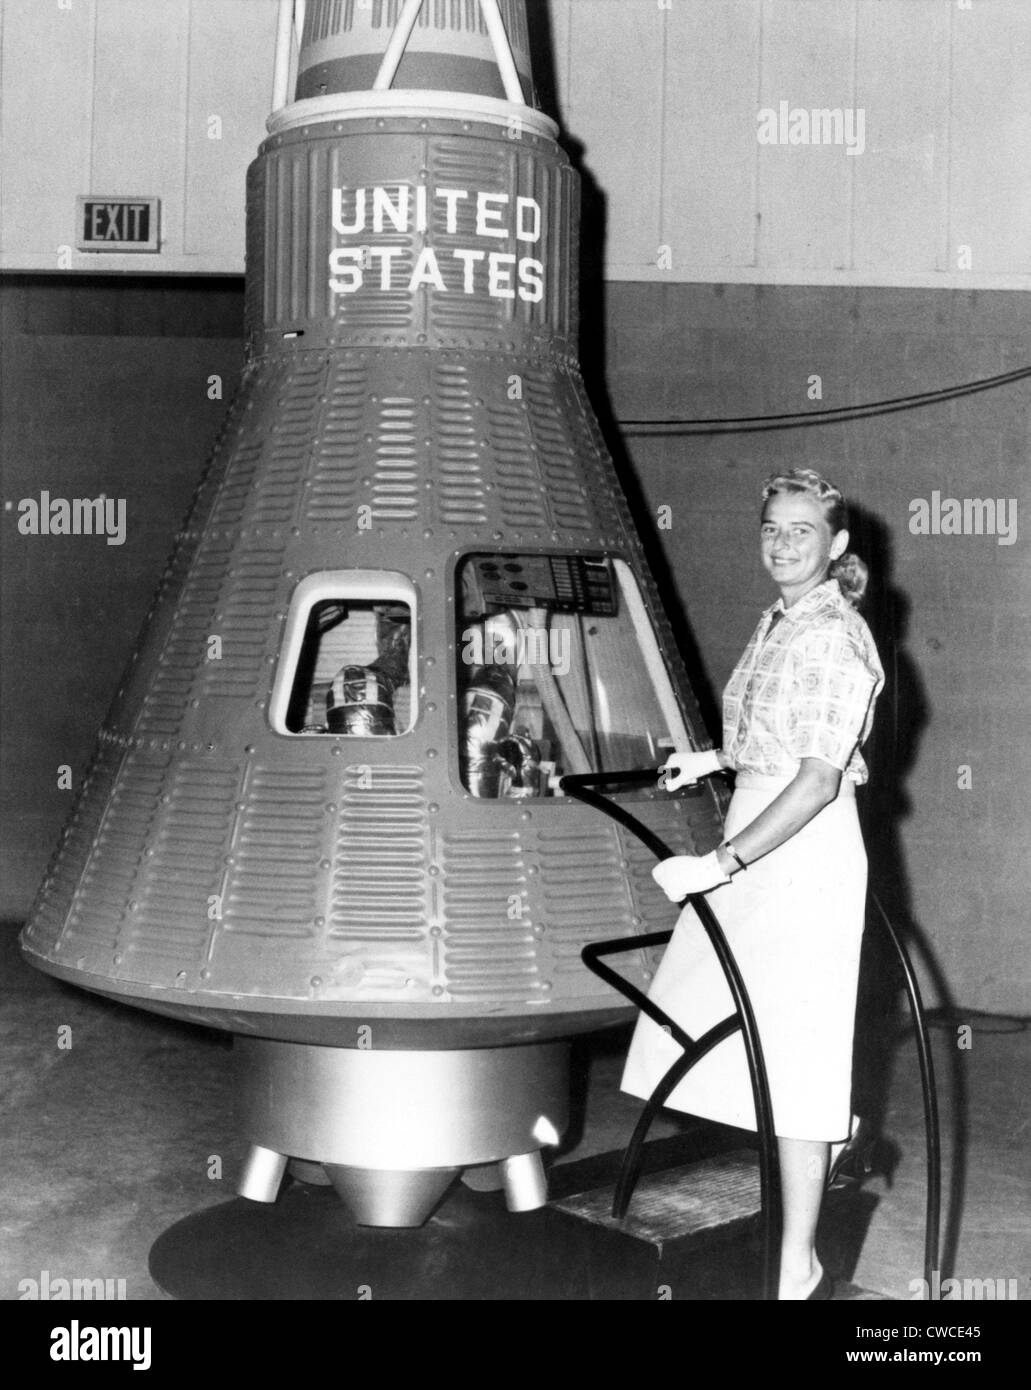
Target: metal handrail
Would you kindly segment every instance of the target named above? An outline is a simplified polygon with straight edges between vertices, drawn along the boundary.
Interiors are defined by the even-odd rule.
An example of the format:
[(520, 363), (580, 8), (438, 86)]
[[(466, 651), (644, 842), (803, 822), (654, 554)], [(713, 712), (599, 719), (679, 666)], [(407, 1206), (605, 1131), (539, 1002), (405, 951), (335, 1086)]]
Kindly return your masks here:
[[(641, 1167), (644, 1140), (656, 1114), (681, 1079), (709, 1050), (738, 1030), (742, 1031), (756, 1115), (759, 1151), (763, 1292), (765, 1301), (776, 1300), (780, 1206), (777, 1157), (767, 1074), (755, 1017), (740, 970), (716, 916), (702, 894), (694, 894), (681, 901), (692, 905), (715, 951), (734, 1000), (735, 1012), (696, 1041), (658, 1006), (622, 976), (601, 963), (600, 957), (669, 942), (672, 931), (589, 944), (580, 954), (586, 965), (672, 1035), (684, 1051), (658, 1084), (645, 1105), (626, 1150), (614, 1194), (613, 1217), (624, 1217)], [(608, 773), (570, 774), (560, 779), (559, 788), (613, 818), (641, 840), (661, 860), (673, 853), (665, 842), (623, 807), (590, 789), (597, 784), (625, 785), (655, 780), (652, 768)]]
[[(602, 956), (667, 944), (673, 932), (654, 933), (587, 945), (581, 953), (585, 965), (671, 1034), (685, 1051), (656, 1086), (638, 1121), (626, 1151), (614, 1195), (613, 1215), (621, 1218), (626, 1212), (640, 1170), (644, 1140), (656, 1113), (689, 1070), (718, 1043), (740, 1028), (745, 1044), (756, 1111), (760, 1159), (765, 1298), (772, 1299), (775, 1253), (773, 1242), (774, 1215), (779, 1216), (779, 1196), (774, 1187), (777, 1169), (767, 1077), (758, 1035), (747, 992), (732, 953), (716, 917), (701, 894), (683, 899), (692, 904), (716, 951), (735, 1001), (735, 1013), (695, 1041), (635, 986), (600, 961)], [(924, 1259), (924, 1279), (930, 1298), (939, 1256), (941, 1200), (941, 1159), (940, 1122), (932, 1054), (918, 981), (910, 955), (875, 892), (870, 895), (901, 966), (914, 1027), (921, 1077), (926, 1149), (926, 1193)], [(620, 823), (662, 859), (671, 856), (670, 848), (626, 809), (589, 789), (594, 784), (628, 785), (654, 779), (654, 770), (648, 769), (598, 774), (574, 774), (561, 778), (559, 787)]]
[(941, 1190), (941, 1162), (940, 1125), (933, 1062), (919, 986), (911, 958), (876, 894), (871, 891), (871, 896), (902, 967), (914, 1026), (921, 1077), (925, 1125), (926, 1165), (927, 1170), (924, 1257), (924, 1277), (930, 1298), (932, 1289), (941, 1287), (932, 1277), (938, 1265), (939, 1246)]

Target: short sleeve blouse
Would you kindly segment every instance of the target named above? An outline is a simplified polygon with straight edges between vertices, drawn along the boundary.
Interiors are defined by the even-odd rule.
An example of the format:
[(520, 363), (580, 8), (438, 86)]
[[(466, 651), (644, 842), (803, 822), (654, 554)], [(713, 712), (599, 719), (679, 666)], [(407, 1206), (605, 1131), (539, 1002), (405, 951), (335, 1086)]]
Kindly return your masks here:
[(832, 579), (814, 588), (788, 610), (781, 599), (765, 611), (723, 694), (723, 747), (737, 769), (775, 776), (794, 776), (803, 757), (817, 757), (831, 764), (857, 785), (868, 780), (868, 770), (859, 750), (872, 728), (875, 701), (885, 681), (871, 632), (861, 615), (844, 599), (837, 581)]

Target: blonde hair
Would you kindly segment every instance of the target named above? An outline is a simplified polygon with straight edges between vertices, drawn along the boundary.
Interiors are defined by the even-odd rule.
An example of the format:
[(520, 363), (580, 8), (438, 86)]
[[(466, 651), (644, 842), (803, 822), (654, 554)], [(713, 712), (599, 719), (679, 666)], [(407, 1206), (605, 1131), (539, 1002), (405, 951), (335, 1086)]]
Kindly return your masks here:
[[(795, 468), (773, 475), (765, 481), (762, 491), (762, 499), (764, 503), (772, 496), (778, 494), (800, 494), (810, 497), (820, 505), (833, 535), (848, 528), (847, 504), (839, 488), (814, 470), (806, 468)], [(843, 596), (852, 606), (858, 606), (867, 590), (869, 574), (866, 564), (853, 552), (847, 551), (829, 565), (828, 577), (836, 579)]]

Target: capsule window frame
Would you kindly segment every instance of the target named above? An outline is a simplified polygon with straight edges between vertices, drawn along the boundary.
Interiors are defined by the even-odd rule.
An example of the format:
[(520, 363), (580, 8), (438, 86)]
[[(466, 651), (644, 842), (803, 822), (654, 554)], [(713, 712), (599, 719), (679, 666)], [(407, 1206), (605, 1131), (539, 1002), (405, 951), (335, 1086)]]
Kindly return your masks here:
[[(479, 544), (468, 546), (455, 555), (449, 573), (448, 598), (451, 630), (448, 637), (451, 716), (457, 727), (459, 694), (460, 628), (458, 624), (462, 568), (472, 557), (489, 553), (500, 558), (517, 558), (524, 555), (541, 556), (573, 556), (607, 560), (612, 564), (620, 595), (625, 603), (638, 640), (639, 648), (671, 740), (670, 752), (694, 746), (687, 718), (681, 707), (673, 679), (663, 658), (658, 636), (647, 606), (640, 580), (624, 556), (611, 551), (540, 546), (493, 546)], [(464, 797), (473, 799), (478, 807), (519, 805), (523, 808), (581, 804), (572, 796), (553, 796), (516, 801), (506, 798), (473, 798), (463, 779), (457, 737), (453, 742), (449, 739), (448, 767), (452, 786)], [(610, 791), (606, 793), (611, 799), (626, 802), (647, 799), (648, 793), (639, 789)]]
[(654, 626), (651, 620), (638, 582), (629, 564), (619, 556), (607, 556), (612, 562), (621, 592), (628, 609), (656, 698), (673, 742), (673, 748), (690, 748), (692, 743), (684, 716), (677, 698), (675, 686), (662, 656)]
[[(291, 596), (268, 707), (268, 722), (273, 732), (289, 739), (328, 739), (354, 741), (359, 739), (394, 740), (411, 736), (418, 724), (418, 592), (413, 582), (401, 572), (374, 570), (329, 570), (308, 575), (298, 583)], [(406, 604), (410, 614), (409, 670), (410, 706), (408, 727), (394, 734), (351, 734), (340, 732), (303, 732), (289, 729), (286, 723), (304, 640), (312, 610), (325, 601), (394, 602)]]

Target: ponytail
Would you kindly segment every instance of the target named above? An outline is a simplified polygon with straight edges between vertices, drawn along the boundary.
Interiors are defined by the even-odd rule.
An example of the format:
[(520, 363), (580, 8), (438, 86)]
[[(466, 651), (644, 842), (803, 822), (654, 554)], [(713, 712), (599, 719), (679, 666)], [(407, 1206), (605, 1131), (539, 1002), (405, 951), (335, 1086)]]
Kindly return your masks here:
[(862, 600), (867, 588), (868, 580), (868, 567), (855, 553), (846, 552), (829, 566), (829, 577), (837, 580), (843, 597), (853, 606), (858, 606)]

